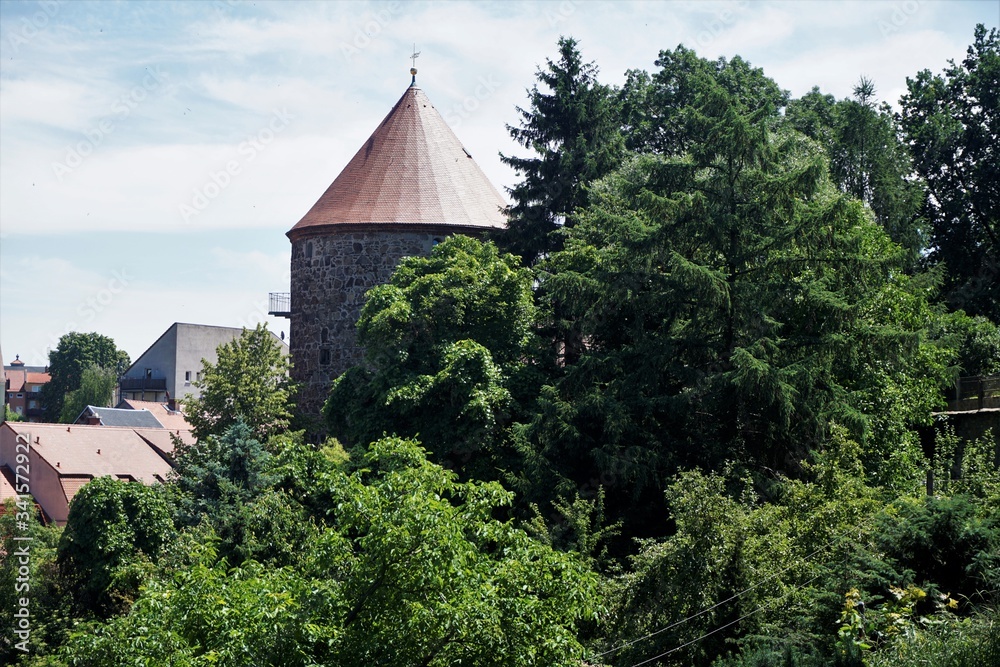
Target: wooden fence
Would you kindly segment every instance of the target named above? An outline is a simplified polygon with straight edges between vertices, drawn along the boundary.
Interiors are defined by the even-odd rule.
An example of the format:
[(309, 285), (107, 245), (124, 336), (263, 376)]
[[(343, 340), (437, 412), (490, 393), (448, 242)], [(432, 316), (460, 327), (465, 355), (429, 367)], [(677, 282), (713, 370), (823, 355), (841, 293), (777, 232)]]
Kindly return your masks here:
[(971, 411), (986, 409), (1000, 409), (1000, 375), (987, 376), (963, 377), (957, 380), (953, 396), (949, 396), (948, 410), (952, 412)]

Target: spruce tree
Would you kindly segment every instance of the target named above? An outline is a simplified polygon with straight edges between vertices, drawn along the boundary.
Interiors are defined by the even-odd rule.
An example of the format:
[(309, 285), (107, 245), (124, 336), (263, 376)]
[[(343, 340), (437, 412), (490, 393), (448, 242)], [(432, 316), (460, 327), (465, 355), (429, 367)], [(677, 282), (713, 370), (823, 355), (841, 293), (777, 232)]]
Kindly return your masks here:
[(527, 108), (516, 108), (522, 122), (519, 127), (507, 125), (512, 138), (535, 153), (533, 157), (501, 156), (502, 162), (514, 168), (523, 181), (508, 190), (513, 202), (508, 211), (510, 225), (496, 239), (501, 248), (518, 255), (528, 264), (561, 247), (562, 241), (554, 232), (562, 226), (570, 227), (574, 224), (576, 211), (586, 202), (586, 184), (619, 167), (624, 145), (619, 130), (618, 106), (610, 88), (597, 81), (598, 70), (594, 63), (583, 63), (576, 39), (562, 38), (558, 41), (559, 57), (557, 61), (547, 60), (546, 68), (536, 71), (537, 84), (528, 92), (529, 102)]

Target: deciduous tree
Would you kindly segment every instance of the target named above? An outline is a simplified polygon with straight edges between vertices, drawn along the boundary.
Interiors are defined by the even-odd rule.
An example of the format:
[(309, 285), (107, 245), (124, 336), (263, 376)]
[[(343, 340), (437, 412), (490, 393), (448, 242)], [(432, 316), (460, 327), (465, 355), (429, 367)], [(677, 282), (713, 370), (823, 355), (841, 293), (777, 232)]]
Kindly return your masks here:
[(80, 615), (104, 617), (127, 610), (149, 570), (146, 566), (155, 561), (164, 542), (173, 531), (169, 510), (161, 489), (100, 476), (82, 488), (73, 499), (66, 526), (59, 543), (58, 562), (67, 590), (71, 591)]
[(1000, 31), (980, 25), (976, 28), (974, 41), (961, 63), (954, 62), (939, 76), (925, 69), (907, 81), (908, 91), (901, 100), (900, 123), (914, 159), (916, 173), (926, 182), (927, 191), (922, 213), (930, 225), (930, 261), (946, 265), (945, 293), (950, 304), (972, 315), (983, 315), (1000, 324), (1000, 186), (1000, 79)]
[(60, 419), (64, 423), (73, 423), (88, 405), (100, 407), (109, 407), (114, 398), (118, 377), (115, 370), (92, 365), (83, 370), (79, 388), (66, 393)]
[(258, 324), (255, 329), (245, 329), (237, 339), (219, 346), (217, 363), (213, 364), (203, 360), (201, 378), (195, 385), (201, 390), (201, 397), (185, 401), (184, 408), (196, 436), (200, 439), (213, 434), (220, 435), (240, 420), (249, 427), (256, 438), (263, 441), (272, 435), (287, 429), (292, 415), (291, 388), (288, 374), (289, 360), (282, 352), (280, 344), (264, 324)]
[(296, 567), (266, 567), (250, 560), (235, 569), (218, 560), (210, 545), (201, 548), (192, 566), (150, 583), (128, 617), (118, 618), (94, 632), (77, 634), (62, 654), (71, 663), (106, 666), (146, 661), (159, 664), (242, 663), (251, 655), (255, 664), (292, 666), (324, 664), (446, 667), (457, 664), (510, 667), (579, 665), (584, 653), (577, 637), (578, 625), (596, 614), (597, 579), (578, 559), (545, 546), (494, 515), (510, 502), (510, 495), (495, 483), (458, 483), (454, 474), (427, 461), (422, 450), (414, 443), (390, 438), (372, 445), (357, 473), (335, 472), (324, 478), (331, 500), (325, 528), (303, 551)]
[(403, 260), (387, 284), (372, 289), (358, 323), (359, 340), (365, 348), (368, 364), (350, 369), (335, 381), (325, 410), (331, 433), (347, 445), (365, 445), (386, 433), (420, 438), (440, 463), (446, 461), (479, 478), (496, 478), (500, 443), (522, 400), (530, 400), (532, 366), (528, 363), (538, 345), (532, 328), (537, 317), (531, 290), (531, 277), (512, 254), (501, 254), (493, 244), (457, 235), (436, 246), (429, 258), (415, 257)]
[(120, 377), (130, 364), (128, 353), (118, 350), (112, 338), (96, 333), (85, 333), (71, 332), (62, 336), (56, 348), (49, 353), (49, 372), (52, 379), (42, 387), (42, 401), (47, 421), (58, 422), (62, 414), (67, 392), (74, 391), (80, 387), (84, 371), (92, 365), (113, 373), (115, 378)]

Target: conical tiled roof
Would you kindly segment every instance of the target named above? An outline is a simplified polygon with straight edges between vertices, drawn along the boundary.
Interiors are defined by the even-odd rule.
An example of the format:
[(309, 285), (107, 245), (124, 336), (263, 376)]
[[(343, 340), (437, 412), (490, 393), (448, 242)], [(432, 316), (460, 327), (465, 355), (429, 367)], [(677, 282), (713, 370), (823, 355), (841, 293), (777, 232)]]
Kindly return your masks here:
[(345, 225), (440, 225), (460, 227), (491, 228), (504, 227), (505, 219), (501, 211), (505, 202), (422, 91), (414, 85), (409, 87), (375, 131), (322, 196), (288, 234), (293, 240), (302, 234), (330, 231)]

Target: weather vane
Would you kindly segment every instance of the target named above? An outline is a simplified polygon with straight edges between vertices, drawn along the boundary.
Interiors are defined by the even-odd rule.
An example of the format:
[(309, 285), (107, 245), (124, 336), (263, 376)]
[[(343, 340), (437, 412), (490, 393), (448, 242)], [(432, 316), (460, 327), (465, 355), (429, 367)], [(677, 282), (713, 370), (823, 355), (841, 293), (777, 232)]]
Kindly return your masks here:
[(415, 77), (417, 73), (417, 69), (415, 67), (415, 62), (416, 58), (420, 56), (420, 52), (416, 51), (415, 42), (413, 48), (413, 52), (411, 56), (412, 65), (410, 71), (412, 78), (411, 85), (415, 85)]

